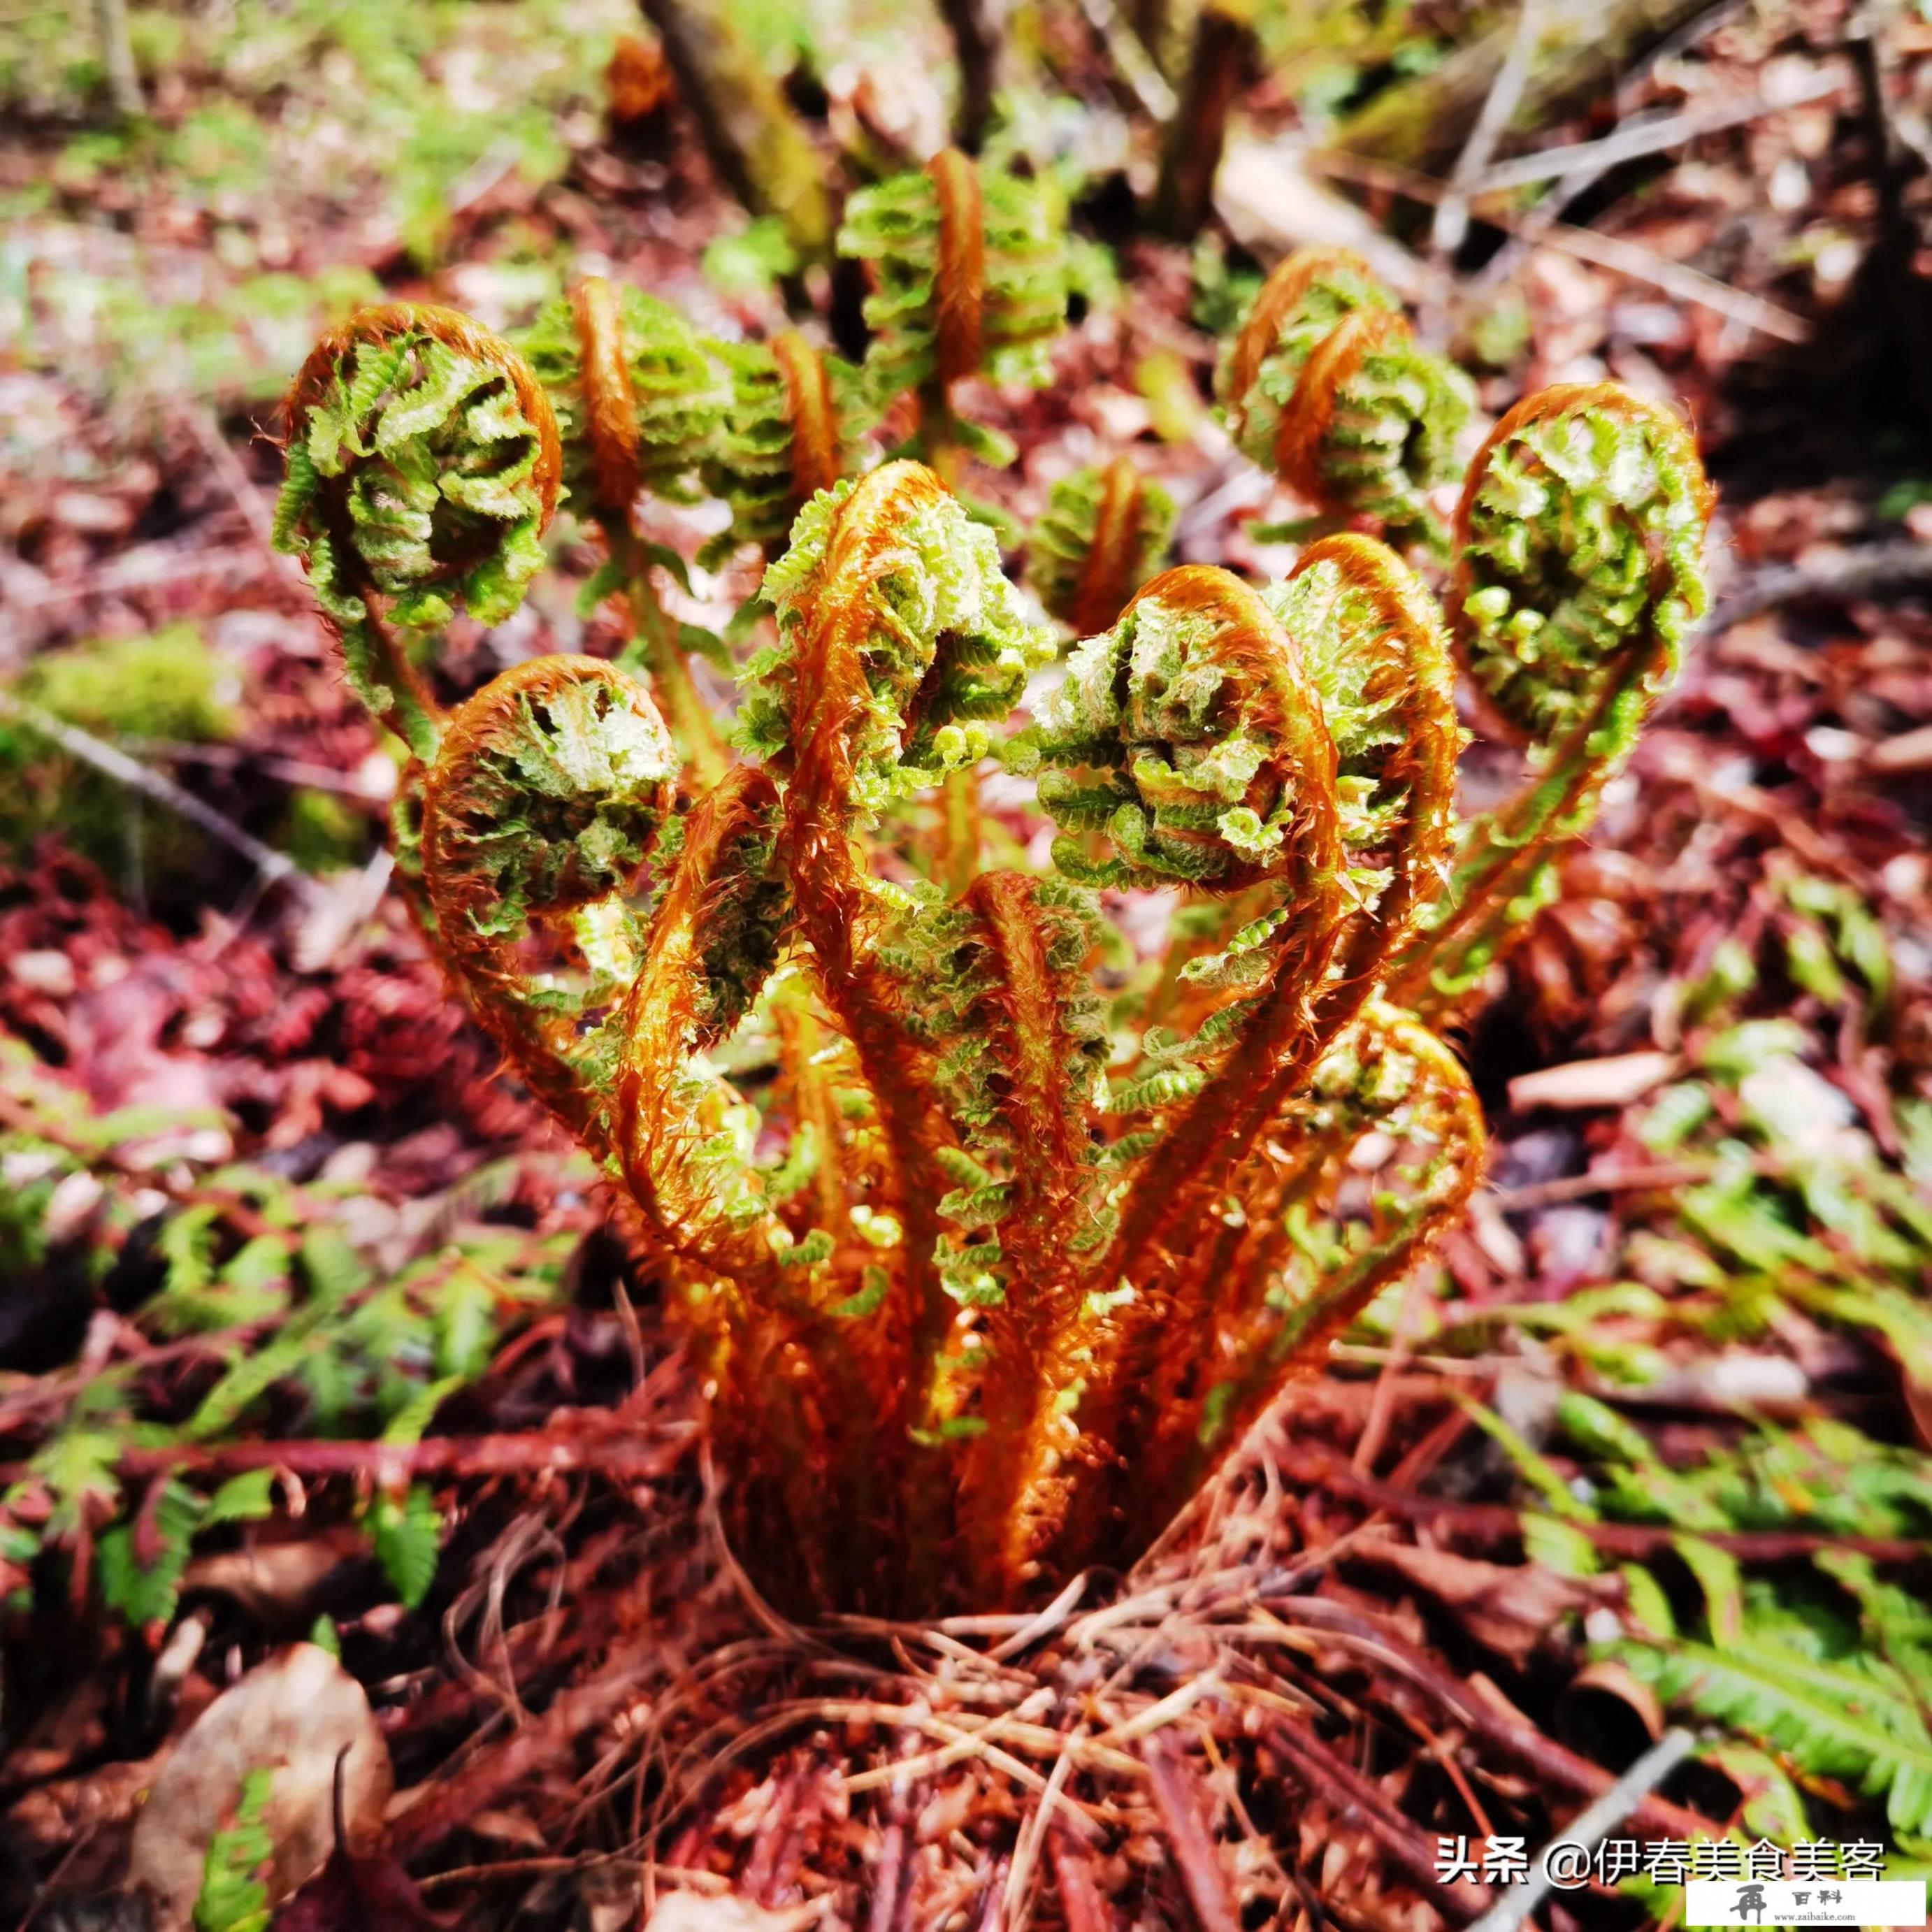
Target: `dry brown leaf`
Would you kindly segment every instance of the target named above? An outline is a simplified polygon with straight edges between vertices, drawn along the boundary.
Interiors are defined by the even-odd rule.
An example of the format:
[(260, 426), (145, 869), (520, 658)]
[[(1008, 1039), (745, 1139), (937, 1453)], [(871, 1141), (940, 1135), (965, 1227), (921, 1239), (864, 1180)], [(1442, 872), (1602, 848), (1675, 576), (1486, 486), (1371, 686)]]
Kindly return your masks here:
[(1578, 1110), (1622, 1107), (1642, 1097), (1675, 1073), (1679, 1064), (1676, 1055), (1660, 1051), (1646, 1050), (1544, 1068), (1511, 1080), (1508, 1088), (1510, 1106), (1519, 1112), (1537, 1109)]
[(129, 1868), (130, 1886), (145, 1886), (157, 1901), (157, 1932), (186, 1932), (201, 1885), (209, 1840), (232, 1817), (244, 1775), (264, 1767), (273, 1772), (263, 1825), (275, 1850), (264, 1879), (271, 1904), (289, 1895), (326, 1863), (334, 1845), (336, 1762), (343, 1757), (343, 1814), (350, 1834), (379, 1824), (393, 1780), (388, 1752), (362, 1688), (326, 1649), (300, 1643), (273, 1654), (214, 1701), (176, 1743), (162, 1764), (134, 1829)]

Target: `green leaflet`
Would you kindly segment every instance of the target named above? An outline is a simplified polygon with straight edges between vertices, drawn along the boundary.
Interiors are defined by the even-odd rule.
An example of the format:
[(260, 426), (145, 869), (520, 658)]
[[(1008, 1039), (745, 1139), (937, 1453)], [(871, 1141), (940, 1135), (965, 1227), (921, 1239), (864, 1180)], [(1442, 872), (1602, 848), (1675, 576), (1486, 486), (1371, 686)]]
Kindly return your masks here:
[(440, 1554), (443, 1520), (433, 1496), (424, 1484), (412, 1484), (402, 1498), (379, 1496), (368, 1513), (367, 1524), (374, 1552), (404, 1607), (412, 1610), (422, 1604), (434, 1581)]
[(1865, 1653), (1823, 1659), (1786, 1633), (1760, 1634), (1748, 1628), (1724, 1648), (1682, 1641), (1666, 1648), (1627, 1642), (1611, 1646), (1611, 1653), (1668, 1701), (1681, 1702), (1782, 1749), (1816, 1776), (1840, 1779), (1869, 1796), (1883, 1797), (1894, 1829), (1921, 1835), (1932, 1829), (1932, 1748), (1917, 1689), (1903, 1673)]
[[(158, 1492), (142, 1504), (137, 1524), (122, 1523), (102, 1534), (97, 1545), (102, 1600), (136, 1628), (152, 1623), (166, 1624), (172, 1619), (195, 1532), (202, 1525), (210, 1505), (171, 1477), (162, 1479)], [(148, 1546), (146, 1561), (136, 1551), (140, 1544)]]
[(267, 1887), (258, 1875), (268, 1864), (277, 1849), (265, 1823), (274, 1774), (272, 1766), (249, 1770), (242, 1778), (232, 1824), (214, 1833), (206, 1855), (202, 1884), (192, 1910), (194, 1932), (263, 1932), (269, 1921)]
[(535, 478), (541, 439), (501, 372), (416, 330), (380, 342), (352, 344), (296, 434), (273, 525), (277, 549), (302, 558), (319, 604), (340, 631), (351, 684), (379, 716), (400, 706), (399, 722), (419, 756), (434, 752), (434, 728), (407, 695), (384, 680), (369, 594), (391, 599), (392, 617), (405, 628), (446, 623), (458, 600), (482, 623), (499, 623), (515, 610), (543, 560), (542, 493)]

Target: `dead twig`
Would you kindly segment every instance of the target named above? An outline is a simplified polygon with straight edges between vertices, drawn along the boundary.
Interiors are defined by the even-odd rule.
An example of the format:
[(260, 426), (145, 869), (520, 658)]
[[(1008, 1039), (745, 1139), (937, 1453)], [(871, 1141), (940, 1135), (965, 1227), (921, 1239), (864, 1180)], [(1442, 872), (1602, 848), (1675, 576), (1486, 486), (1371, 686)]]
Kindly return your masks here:
[(1676, 114), (1638, 118), (1598, 139), (1534, 152), (1487, 166), (1468, 188), (1472, 196), (1486, 195), (1564, 177), (1588, 169), (1594, 178), (1628, 161), (1679, 146), (1697, 139), (1840, 93), (1844, 83), (1838, 76), (1820, 72), (1788, 93), (1777, 97), (1756, 94), (1740, 102), (1721, 103)]
[(1932, 544), (1902, 538), (1811, 556), (1796, 563), (1766, 566), (1747, 574), (1718, 599), (1700, 631), (1708, 638), (1769, 608), (1812, 597), (1836, 600), (1932, 590)]
[(1345, 1819), (1352, 1814), (1392, 1859), (1446, 1916), (1463, 1923), (1475, 1918), (1486, 1900), (1462, 1887), (1446, 1885), (1436, 1875), (1430, 1843), (1376, 1786), (1311, 1731), (1284, 1718), (1278, 1718), (1266, 1732), (1270, 1742), (1310, 1791), (1325, 1796)]
[[(1652, 1794), (1693, 1748), (1694, 1740), (1688, 1730), (1669, 1730), (1575, 1821), (1564, 1834), (1564, 1840), (1591, 1851), (1646, 1797)], [(1552, 1888), (1553, 1880), (1546, 1868), (1538, 1868), (1526, 1884), (1512, 1888), (1507, 1896), (1476, 1922), (1471, 1932), (1516, 1932)]]
[[(609, 1426), (580, 1433), (546, 1431), (475, 1436), (436, 1436), (410, 1444), (323, 1439), (268, 1440), (128, 1449), (118, 1460), (117, 1470), (129, 1482), (169, 1474), (191, 1473), (223, 1478), (257, 1469), (283, 1469), (310, 1478), (344, 1475), (364, 1478), (380, 1486), (396, 1486), (425, 1474), (470, 1478), (592, 1472), (629, 1483), (657, 1480), (676, 1466), (696, 1439), (695, 1424), (666, 1424), (656, 1440), (640, 1440), (636, 1425), (612, 1418)], [(21, 1480), (30, 1472), (24, 1464), (0, 1465), (0, 1484)]]
[[(1812, 329), (1806, 320), (1760, 297), (1739, 290), (1632, 242), (1561, 222), (1534, 236), (1534, 246), (1554, 248), (1648, 284), (1778, 340), (1798, 344), (1810, 340)], [(1447, 192), (1440, 182), (1400, 166), (1342, 153), (1310, 151), (1301, 158), (1304, 165), (1340, 178), (1387, 190), (1430, 206)], [(1471, 196), (1472, 214), (1513, 235), (1526, 224), (1496, 196)]]
[(0, 690), (0, 716), (9, 717), (133, 793), (161, 805), (248, 860), (266, 884), (284, 884), (302, 897), (310, 896), (313, 884), (292, 860), (260, 842), (204, 801), (104, 741), (12, 692)]
[(1182, 1771), (1179, 1757), (1166, 1739), (1150, 1736), (1142, 1748), (1151, 1794), (1174, 1859), (1174, 1865), (1201, 1932), (1239, 1932), (1240, 1922), (1214, 1841), (1200, 1814), (1194, 1791)]
[[(1592, 1800), (1608, 1791), (1616, 1782), (1613, 1774), (1531, 1726), (1505, 1717), (1466, 1684), (1456, 1681), (1393, 1631), (1340, 1605), (1317, 1598), (1270, 1598), (1265, 1606), (1277, 1615), (1382, 1661), (1427, 1695), (1468, 1732), (1555, 1789)], [(1703, 1816), (1652, 1795), (1642, 1798), (1630, 1814), (1645, 1831), (1673, 1838), (1722, 1838), (1725, 1828)]]
[(1520, 106), (1543, 28), (1545, 0), (1520, 0), (1518, 16), (1510, 44), (1435, 211), (1431, 236), (1431, 253), (1438, 263), (1445, 262), (1462, 244), (1468, 231), (1470, 190), (1488, 167), (1496, 146)]

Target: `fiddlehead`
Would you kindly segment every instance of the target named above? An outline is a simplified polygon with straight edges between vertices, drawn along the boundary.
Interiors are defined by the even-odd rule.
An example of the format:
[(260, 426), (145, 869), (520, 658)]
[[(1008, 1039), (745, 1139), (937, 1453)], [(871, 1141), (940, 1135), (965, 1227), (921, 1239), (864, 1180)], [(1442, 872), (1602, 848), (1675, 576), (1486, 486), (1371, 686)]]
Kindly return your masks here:
[(728, 400), (724, 382), (700, 337), (673, 308), (639, 291), (591, 276), (540, 310), (518, 346), (553, 403), (562, 452), (563, 477), (574, 497), (599, 518), (626, 518), (640, 491), (679, 501), (696, 498), (699, 467), (710, 454)]
[(814, 976), (826, 1005), (851, 1042), (878, 1111), (886, 1153), (885, 1200), (904, 1232), (891, 1323), (910, 1351), (903, 1382), (916, 1412), (951, 1310), (934, 1261), (946, 1180), (932, 1055), (906, 1023), (907, 993), (880, 949), (887, 934), (917, 909), (869, 873), (853, 842), (892, 800), (973, 765), (988, 749), (988, 727), (1012, 706), (1030, 673), (1051, 653), (1050, 640), (1026, 624), (999, 564), (997, 544), (928, 470), (902, 460), (814, 500), (800, 515), (790, 550), (766, 575), (765, 594), (778, 614), (779, 640), (749, 667), (741, 737), (784, 778), (782, 852), (795, 896), (796, 929), (811, 946)]
[(1276, 472), (1327, 515), (1372, 518), (1400, 538), (1417, 535), (1439, 543), (1441, 530), (1425, 500), (1427, 490), (1453, 476), (1456, 442), (1469, 416), (1474, 397), (1468, 380), (1452, 364), (1415, 346), (1399, 309), (1359, 259), (1345, 250), (1311, 248), (1289, 257), (1269, 276), (1220, 372), (1219, 386), (1237, 445), (1252, 460)]
[(864, 307), (865, 322), (874, 333), (865, 371), (874, 395), (881, 404), (910, 389), (920, 392), (927, 408), (926, 439), (957, 438), (991, 461), (1010, 462), (1012, 450), (992, 433), (952, 417), (949, 392), (957, 382), (982, 373), (994, 382), (1042, 383), (1048, 379), (1045, 347), (1064, 326), (1068, 290), (1064, 244), (1045, 190), (1039, 183), (980, 166), (955, 148), (938, 154), (923, 171), (893, 176), (852, 196), (838, 240), (839, 254), (870, 263), (876, 285)]
[(556, 410), (566, 484), (602, 530), (609, 547), (609, 565), (589, 589), (591, 598), (621, 590), (628, 604), (634, 641), (623, 662), (647, 670), (680, 748), (702, 785), (715, 783), (724, 768), (723, 752), (708, 708), (694, 686), (686, 652), (692, 640), (664, 610), (651, 580), (652, 566), (662, 560), (635, 535), (632, 508), (640, 490), (673, 500), (693, 500), (700, 492), (699, 472), (712, 454), (728, 400), (728, 382), (698, 336), (673, 308), (640, 292), (592, 277), (540, 311), (520, 345)]
[[(596, 1148), (608, 1144), (616, 1041), (599, 1019), (615, 1004), (634, 968), (639, 933), (626, 903), (674, 803), (677, 759), (663, 723), (645, 692), (616, 667), (590, 657), (553, 656), (530, 660), (500, 676), (452, 714), (424, 784), (422, 850), (424, 884), (440, 950), (472, 1012), (540, 1097)], [(534, 974), (524, 956), (532, 935), (544, 932), (583, 957), (589, 976)]]
[(711, 349), (730, 378), (731, 400), (704, 470), (706, 487), (731, 507), (732, 524), (700, 552), (700, 562), (711, 568), (746, 544), (770, 551), (785, 542), (798, 511), (818, 492), (830, 488), (856, 468), (856, 444), (866, 423), (859, 374), (848, 363), (813, 349), (796, 332), (786, 332), (769, 344), (715, 343)]
[(482, 622), (499, 622), (514, 611), (544, 558), (541, 539), (559, 500), (561, 452), (550, 404), (530, 370), (502, 340), (452, 310), (406, 304), (363, 309), (316, 344), (286, 397), (286, 476), (274, 518), (274, 547), (301, 557), (320, 605), (340, 638), (349, 681), (369, 708), (422, 759), (434, 754), (440, 710), (400, 632), (429, 630), (447, 623), (458, 602)]
[(1621, 764), (1658, 696), (1674, 674), (1684, 639), (1707, 602), (1701, 555), (1712, 500), (1691, 436), (1669, 411), (1607, 385), (1558, 386), (1524, 400), (1497, 423), (1472, 468), (1456, 514), (1457, 575), (1452, 598), (1456, 650), (1492, 721), (1529, 753), (1534, 773), (1518, 796), (1466, 829), (1448, 884), (1397, 966), (1390, 995), (1426, 1015), (1442, 1012), (1475, 983), (1534, 906), (1552, 852), (1588, 824), (1604, 782)]
[(1172, 537), (1176, 507), (1164, 488), (1144, 481), (1130, 459), (1122, 455), (1105, 469), (1085, 469), (1053, 484), (1046, 508), (1032, 529), (1028, 542), (1028, 576), (1046, 609), (1082, 638), (1111, 628), (1132, 596), (1155, 569)]
[[(1092, 1343), (1082, 1424), (1131, 1455), (1156, 1420), (1155, 1360), (1186, 1362), (1210, 1334), (1215, 1280), (1196, 1267), (1214, 1228), (1210, 1208), (1286, 1101), (1374, 990), (1384, 956), (1409, 930), (1419, 889), (1433, 877), (1447, 842), (1456, 732), (1445, 640), (1428, 595), (1399, 559), (1371, 539), (1343, 536), (1313, 548), (1293, 582), (1266, 604), (1217, 572), (1180, 570), (1154, 580), (1112, 634), (1075, 651), (1066, 685), (1042, 716), (1042, 751), (1098, 766), (1111, 707), (1126, 720), (1143, 688), (1164, 699), (1128, 728), (1160, 749), (1119, 753), (1106, 787), (1042, 779), (1042, 803), (1096, 826), (1140, 859), (1159, 844), (1163, 808), (1186, 877), (1241, 898), (1243, 924), (1216, 953), (1190, 962), (1178, 976), (1193, 995), (1221, 994), (1186, 1040), (1154, 1029), (1113, 1103), (1117, 1113), (1160, 1109), (1165, 1125), (1141, 1131), (1116, 1234), (1092, 1279), (1124, 1292)], [(1232, 630), (1197, 633), (1179, 650), (1160, 634), (1172, 604), (1184, 609), (1204, 590)], [(1252, 790), (1211, 819), (1197, 791), (1206, 776), (1228, 784), (1244, 775)], [(1105, 1535), (1094, 1492), (1067, 1534), (1072, 1548)], [(1095, 877), (1095, 861), (1062, 842), (1055, 855), (1064, 868)], [(1116, 803), (1126, 764), (1140, 802)], [(1175, 797), (1169, 772), (1191, 779), (1197, 796)], [(1138, 868), (1100, 871), (1107, 883), (1133, 883)], [(1150, 604), (1162, 610), (1150, 635), (1137, 619)], [(1105, 646), (1125, 655), (1110, 670)]]

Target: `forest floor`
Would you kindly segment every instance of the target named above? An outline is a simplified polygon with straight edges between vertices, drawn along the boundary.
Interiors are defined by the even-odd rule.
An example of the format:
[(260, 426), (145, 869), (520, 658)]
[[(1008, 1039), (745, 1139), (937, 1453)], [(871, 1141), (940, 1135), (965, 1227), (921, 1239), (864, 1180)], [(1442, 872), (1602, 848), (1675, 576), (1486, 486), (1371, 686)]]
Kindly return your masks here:
[[(394, 1792), (354, 1792), (368, 1857), (335, 1861), (277, 1922), (310, 1925), (1460, 1925), (1517, 1892), (1482, 1842), (1520, 1839), (1533, 1858), (1675, 1720), (1693, 1754), (1606, 1834), (1667, 1848), (1698, 1837), (1884, 1846), (1893, 1873), (1932, 1862), (1932, 476), (1915, 475), (1902, 390), (1887, 398), (1908, 288), (1873, 284), (1884, 216), (1859, 134), (1870, 118), (1834, 8), (1767, 7), (1727, 20), (1630, 79), (1615, 115), (1688, 116), (1760, 97), (1762, 112), (1616, 172), (1571, 206), (1591, 247), (1480, 226), (1456, 278), (1425, 289), (1426, 324), (1486, 369), (1484, 401), (1604, 372), (1688, 403), (1721, 488), (1718, 611), (1466, 1047), (1495, 1140), (1489, 1180), (1438, 1265), (1362, 1322), (1126, 1577), (1090, 1576), (1036, 1616), (797, 1628), (751, 1592), (716, 1529), (696, 1389), (592, 1170), (497, 1072), (388, 886), (382, 837), (395, 769), (343, 687), (300, 573), (270, 550), (274, 396), (322, 320), (376, 291), (435, 294), (495, 325), (518, 320), (568, 272), (597, 268), (685, 304), (707, 327), (760, 331), (781, 313), (732, 208), (676, 123), (656, 148), (612, 140), (601, 94), (616, 4), (423, 10), (404, 46), (388, 9), (232, 9), (145, 48), (153, 119), (106, 135), (29, 100), (0, 129), (0, 1924), (137, 1926), (128, 1882), (192, 1900), (230, 1762), (187, 1750), (193, 1722), (230, 1686), (314, 1712), (305, 1773), (272, 1801), (325, 1848), (337, 1755), (364, 1726), (393, 1766)], [(1118, 288), (1096, 296), (1040, 398), (988, 399), (1022, 447), (980, 488), (1024, 517), (1076, 466), (1127, 446), (1181, 502), (1178, 554), (1279, 572), (1240, 526), (1268, 508), (1265, 480), (1232, 458), (1204, 398), (1233, 298), (1222, 258), (1112, 233)], [(458, 632), (454, 676), (548, 650), (609, 652), (616, 626), (569, 601), (594, 559), (565, 540), (564, 576), (508, 625)], [(928, 103), (916, 41), (830, 76), (826, 139), (877, 139), (887, 94), (910, 143)], [(1619, 1926), (1668, 1917), (1682, 1895), (1601, 1852), (1579, 1887), (1538, 1905), (1536, 1922)], [(159, 782), (107, 777), (28, 730), (7, 694), (58, 712)], [(1886, 44), (1886, 95), (1906, 124), (1932, 81), (1932, 28), (1901, 23)], [(1120, 111), (1102, 88), (1084, 107), (1073, 164), (1098, 174)], [(698, 578), (683, 614), (715, 623), (749, 585)], [(1415, 206), (1371, 182), (1372, 210), (1416, 240)], [(1602, 135), (1610, 110), (1538, 134), (1539, 146)], [(134, 1831), (142, 1796), (168, 1776), (169, 1817)], [(1063, 88), (1094, 56), (1048, 36)], [(1475, 1869), (1445, 1868), (1440, 1840), (1469, 1840)], [(1293, 122), (1293, 104), (1259, 95), (1263, 128)], [(652, 510), (688, 550), (693, 513)]]

